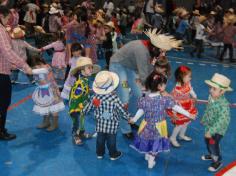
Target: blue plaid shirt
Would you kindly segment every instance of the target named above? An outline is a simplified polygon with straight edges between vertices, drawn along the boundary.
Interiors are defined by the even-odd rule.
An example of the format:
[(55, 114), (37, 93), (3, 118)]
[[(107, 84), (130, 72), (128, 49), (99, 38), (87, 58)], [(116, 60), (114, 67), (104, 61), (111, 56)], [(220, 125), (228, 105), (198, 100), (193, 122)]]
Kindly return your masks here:
[(106, 95), (100, 95), (96, 94), (91, 98), (91, 102), (87, 104), (83, 110), (84, 113), (86, 113), (92, 109), (94, 109), (94, 114), (96, 121), (96, 131), (99, 132), (111, 134), (115, 134), (119, 125), (119, 120), (121, 116), (126, 119), (128, 120), (129, 118), (129, 113), (124, 110), (122, 103), (117, 95), (114, 92)]

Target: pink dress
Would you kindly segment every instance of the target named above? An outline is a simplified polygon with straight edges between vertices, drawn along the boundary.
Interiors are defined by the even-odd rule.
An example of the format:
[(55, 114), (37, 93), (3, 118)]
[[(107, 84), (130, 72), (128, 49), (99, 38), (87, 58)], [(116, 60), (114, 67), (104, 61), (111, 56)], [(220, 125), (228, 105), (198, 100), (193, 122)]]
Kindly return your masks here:
[(43, 46), (43, 50), (47, 50), (48, 49), (53, 48), (54, 50), (52, 61), (52, 66), (59, 69), (66, 68), (66, 62), (65, 60), (66, 56), (65, 47), (62, 41), (58, 41), (54, 42), (44, 47)]

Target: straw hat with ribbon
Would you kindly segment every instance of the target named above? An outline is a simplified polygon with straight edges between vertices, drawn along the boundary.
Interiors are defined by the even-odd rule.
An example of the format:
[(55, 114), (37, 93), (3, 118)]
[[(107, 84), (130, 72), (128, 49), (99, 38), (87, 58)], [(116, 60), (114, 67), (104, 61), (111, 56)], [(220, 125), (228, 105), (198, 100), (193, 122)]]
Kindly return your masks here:
[(76, 62), (76, 66), (75, 68), (71, 70), (71, 74), (74, 75), (85, 66), (89, 66), (89, 65), (93, 66), (93, 72), (92, 72), (93, 74), (99, 72), (101, 68), (99, 67), (101, 66), (92, 63), (92, 59), (87, 57), (80, 57), (78, 61)]
[(192, 13), (195, 15), (200, 16), (199, 10), (194, 10)]
[(25, 32), (22, 28), (18, 27), (17, 27), (13, 29), (10, 35), (12, 37), (10, 38), (16, 39), (20, 39), (24, 37), (25, 36)]
[(113, 72), (107, 71), (102, 71), (97, 74), (93, 83), (93, 90), (96, 94), (100, 94), (103, 95), (108, 94), (115, 90), (118, 87), (119, 83), (119, 78), (117, 74)]
[(150, 29), (144, 32), (148, 37), (149, 37), (152, 44), (158, 48), (163, 49), (161, 50), (165, 50), (167, 51), (173, 49), (171, 48), (178, 49), (184, 49), (181, 47), (182, 41), (183, 40), (177, 40), (172, 36), (167, 35), (158, 33), (157, 35), (157, 29), (153, 29), (153, 30)]
[(231, 91), (233, 90), (230, 86), (231, 81), (225, 76), (221, 74), (217, 73), (215, 73), (211, 79), (212, 80), (205, 80), (205, 83), (213, 87), (221, 89), (227, 91)]
[(110, 21), (104, 25), (110, 27), (114, 29), (115, 29), (114, 23), (111, 21)]
[(35, 32), (44, 33), (46, 33), (44, 29), (40, 26), (34, 26), (34, 28)]
[(49, 13), (50, 14), (55, 14), (59, 13), (59, 10), (54, 7), (51, 7)]

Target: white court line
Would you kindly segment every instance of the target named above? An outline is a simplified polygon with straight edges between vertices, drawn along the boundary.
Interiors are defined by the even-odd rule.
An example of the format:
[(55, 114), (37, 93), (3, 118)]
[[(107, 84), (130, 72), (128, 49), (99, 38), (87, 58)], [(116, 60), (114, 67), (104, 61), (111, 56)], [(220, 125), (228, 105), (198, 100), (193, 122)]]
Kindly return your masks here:
[(187, 62), (189, 63), (186, 64), (193, 65), (194, 63)]
[(201, 63), (198, 65), (202, 66), (206, 66), (206, 64), (201, 64)]
[(183, 62), (176, 61), (176, 63), (181, 63)]

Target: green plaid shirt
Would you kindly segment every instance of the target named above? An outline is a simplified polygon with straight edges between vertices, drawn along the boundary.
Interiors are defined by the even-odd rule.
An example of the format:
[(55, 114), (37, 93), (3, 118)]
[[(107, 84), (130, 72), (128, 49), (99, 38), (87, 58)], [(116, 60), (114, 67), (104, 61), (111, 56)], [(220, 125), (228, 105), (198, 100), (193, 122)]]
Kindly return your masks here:
[(205, 127), (205, 132), (209, 132), (211, 135), (212, 136), (216, 134), (224, 135), (226, 132), (229, 125), (230, 119), (230, 112), (229, 103), (226, 99), (224, 95), (223, 95), (216, 100), (214, 100), (210, 97), (209, 96), (208, 104), (206, 108), (205, 112), (201, 121), (202, 123)]

